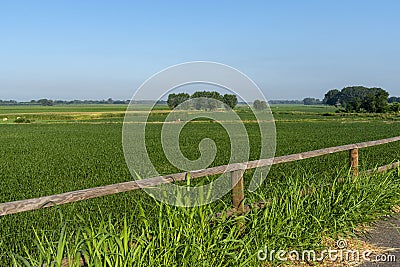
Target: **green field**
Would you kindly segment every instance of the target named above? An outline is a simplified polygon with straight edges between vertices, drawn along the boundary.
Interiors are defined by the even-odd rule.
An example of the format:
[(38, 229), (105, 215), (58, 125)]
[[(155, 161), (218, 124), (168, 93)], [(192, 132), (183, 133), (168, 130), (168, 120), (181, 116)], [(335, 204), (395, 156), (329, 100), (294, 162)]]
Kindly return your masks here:
[[(333, 182), (337, 177), (347, 176), (348, 152), (334, 154), (287, 164), (273, 166), (263, 186), (254, 193), (245, 195), (247, 204), (276, 196), (286, 196), (265, 209), (246, 215), (247, 236), (239, 236), (233, 219), (227, 219), (212, 226), (206, 220), (216, 212), (228, 210), (231, 196), (227, 195), (221, 200), (206, 207), (189, 209), (167, 207), (158, 203), (143, 192), (136, 191), (35, 211), (0, 217), (0, 262), (7, 267), (15, 254), (26, 256), (26, 251), (36, 259), (46, 252), (56, 258), (62, 224), (66, 224), (69, 231), (66, 237), (72, 248), (81, 226), (94, 232), (112, 233), (125, 242), (127, 238), (143, 244), (130, 250), (136, 251), (134, 256), (125, 256), (140, 267), (140, 259), (144, 262), (155, 255), (163, 255), (164, 261), (154, 261), (152, 266), (183, 265), (198, 260), (197, 266), (238, 266), (244, 261), (243, 266), (253, 266), (263, 263), (256, 260), (255, 253), (266, 244), (287, 248), (300, 246), (319, 247), (324, 237), (351, 234), (357, 223), (368, 221), (389, 210), (400, 201), (399, 173), (369, 176), (362, 180), (336, 185), (333, 190), (319, 189), (316, 194), (301, 198), (298, 193), (304, 188)], [(0, 107), (0, 203), (43, 196), (132, 180), (124, 159), (121, 137), (125, 106), (121, 105), (43, 106), (18, 106)], [(339, 114), (332, 108), (323, 106), (273, 105), (271, 109), (276, 120), (277, 142), (277, 156), (334, 146), (398, 136), (400, 132), (400, 115)], [(198, 143), (205, 137), (212, 138), (219, 149), (212, 166), (226, 164), (229, 158), (230, 148), (229, 138), (219, 124), (206, 121), (187, 123), (180, 136), (182, 154), (193, 159), (199, 156)], [(400, 143), (394, 143), (360, 150), (360, 168), (363, 170), (390, 163), (400, 159)], [(152, 145), (148, 146), (152, 161), (162, 175), (179, 171), (168, 162), (162, 151), (159, 135), (162, 124), (148, 124), (148, 130)], [(245, 120), (251, 146), (250, 160), (258, 159), (259, 147), (259, 138), (252, 115), (244, 108), (239, 108), (238, 114)], [(155, 122), (162, 122), (169, 112), (158, 107), (149, 120)], [(30, 123), (13, 123), (18, 116), (29, 119)], [(192, 245), (202, 247), (196, 252), (189, 249)], [(245, 173), (245, 182), (249, 183), (250, 171)], [(225, 247), (225, 251), (217, 250), (214, 246)], [(122, 235), (128, 228), (131, 234)], [(85, 248), (90, 251), (88, 240)], [(100, 255), (99, 262), (106, 261)], [(45, 252), (40, 252), (41, 243)]]

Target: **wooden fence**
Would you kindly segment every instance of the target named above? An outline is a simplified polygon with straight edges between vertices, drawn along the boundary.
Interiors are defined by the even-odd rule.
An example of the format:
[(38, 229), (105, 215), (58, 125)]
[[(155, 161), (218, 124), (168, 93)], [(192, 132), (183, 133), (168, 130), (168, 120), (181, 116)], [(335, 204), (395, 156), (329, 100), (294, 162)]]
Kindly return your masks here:
[[(0, 203), (0, 216), (12, 214), (44, 208), (103, 196), (145, 188), (173, 182), (185, 180), (189, 173), (191, 179), (230, 172), (231, 174), (232, 184), (235, 184), (232, 190), (233, 202), (233, 208), (239, 212), (244, 212), (244, 189), (243, 174), (245, 170), (266, 166), (296, 161), (334, 153), (344, 151), (349, 151), (349, 164), (354, 175), (358, 175), (358, 149), (363, 148), (400, 141), (400, 136), (391, 138), (327, 148), (272, 158), (256, 160), (243, 163), (237, 163), (219, 166), (195, 171), (179, 173), (140, 180), (121, 183), (86, 189), (43, 197), (4, 203)], [(380, 167), (380, 171), (399, 166), (398, 162), (396, 163)]]

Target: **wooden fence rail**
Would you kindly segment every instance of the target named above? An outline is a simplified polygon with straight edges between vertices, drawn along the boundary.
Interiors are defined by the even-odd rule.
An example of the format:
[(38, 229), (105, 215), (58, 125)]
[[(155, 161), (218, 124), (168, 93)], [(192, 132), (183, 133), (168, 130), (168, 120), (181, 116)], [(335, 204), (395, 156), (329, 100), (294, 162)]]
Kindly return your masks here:
[[(243, 163), (237, 163), (219, 166), (190, 172), (191, 179), (207, 176), (231, 172), (232, 182), (235, 186), (233, 188), (233, 205), (239, 212), (243, 212), (244, 189), (243, 184), (243, 174), (244, 170), (301, 160), (348, 150), (350, 154), (350, 165), (354, 174), (358, 175), (358, 149), (400, 141), (400, 136), (391, 138), (327, 148), (272, 158), (256, 160)], [(0, 216), (12, 214), (44, 208), (98, 197), (145, 188), (178, 181), (182, 181), (186, 179), (188, 172), (183, 172), (169, 175), (150, 178), (146, 179), (115, 184), (87, 189), (36, 198), (5, 203), (0, 203)]]

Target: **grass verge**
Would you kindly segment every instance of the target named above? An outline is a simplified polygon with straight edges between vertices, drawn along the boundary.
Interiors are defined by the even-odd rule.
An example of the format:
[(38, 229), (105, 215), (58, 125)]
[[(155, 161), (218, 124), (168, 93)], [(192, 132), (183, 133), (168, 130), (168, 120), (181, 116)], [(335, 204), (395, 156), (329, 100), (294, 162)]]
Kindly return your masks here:
[[(218, 212), (229, 209), (229, 205), (222, 202), (200, 207), (190, 208), (174, 207), (153, 201), (145, 203), (138, 201), (135, 208), (138, 212), (124, 215), (122, 221), (104, 216), (100, 222), (92, 219), (90, 215), (75, 215), (81, 226), (73, 228), (69, 226), (70, 222), (62, 220), (59, 230), (52, 233), (41, 231), (35, 231), (36, 238), (34, 250), (26, 248), (25, 254), (16, 255), (10, 251), (7, 257), (14, 266), (79, 266), (83, 261), (88, 266), (265, 266), (283, 265), (290, 262), (278, 260), (277, 256), (271, 260), (261, 261), (257, 256), (258, 252), (266, 247), (270, 250), (311, 250), (320, 251), (326, 248), (324, 240), (328, 238), (335, 239), (355, 234), (358, 225), (370, 223), (380, 216), (391, 212), (392, 207), (400, 204), (400, 191), (399, 168), (385, 173), (376, 173), (355, 177), (347, 176), (342, 183), (336, 183), (337, 177), (322, 177), (324, 181), (331, 179), (333, 187), (321, 187), (317, 179), (309, 180), (307, 174), (295, 173), (277, 184), (270, 178), (265, 186), (271, 187), (268, 196), (260, 193), (247, 194), (246, 202), (250, 203), (266, 199), (272, 199), (264, 209), (253, 210), (241, 217), (219, 218), (215, 220), (213, 216)], [(315, 188), (314, 193), (302, 196), (302, 189), (311, 187)], [(240, 231), (237, 221), (242, 219), (246, 222), (244, 230)], [(68, 265), (62, 265), (64, 258), (71, 259)]]

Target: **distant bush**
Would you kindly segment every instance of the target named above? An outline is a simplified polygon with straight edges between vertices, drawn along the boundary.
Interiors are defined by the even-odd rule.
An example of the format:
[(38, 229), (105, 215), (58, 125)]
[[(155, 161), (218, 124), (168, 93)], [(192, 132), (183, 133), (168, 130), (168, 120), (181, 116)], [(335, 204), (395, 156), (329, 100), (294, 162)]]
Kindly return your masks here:
[(28, 119), (23, 118), (19, 117), (18, 116), (16, 120), (13, 121), (16, 123), (30, 123), (32, 122)]
[(389, 111), (391, 112), (398, 113), (400, 112), (400, 103), (396, 102), (392, 103), (389, 107)]
[(266, 110), (268, 107), (267, 103), (265, 102), (267, 101), (262, 101), (257, 99), (257, 100), (254, 101), (253, 104), (254, 109), (258, 111)]

